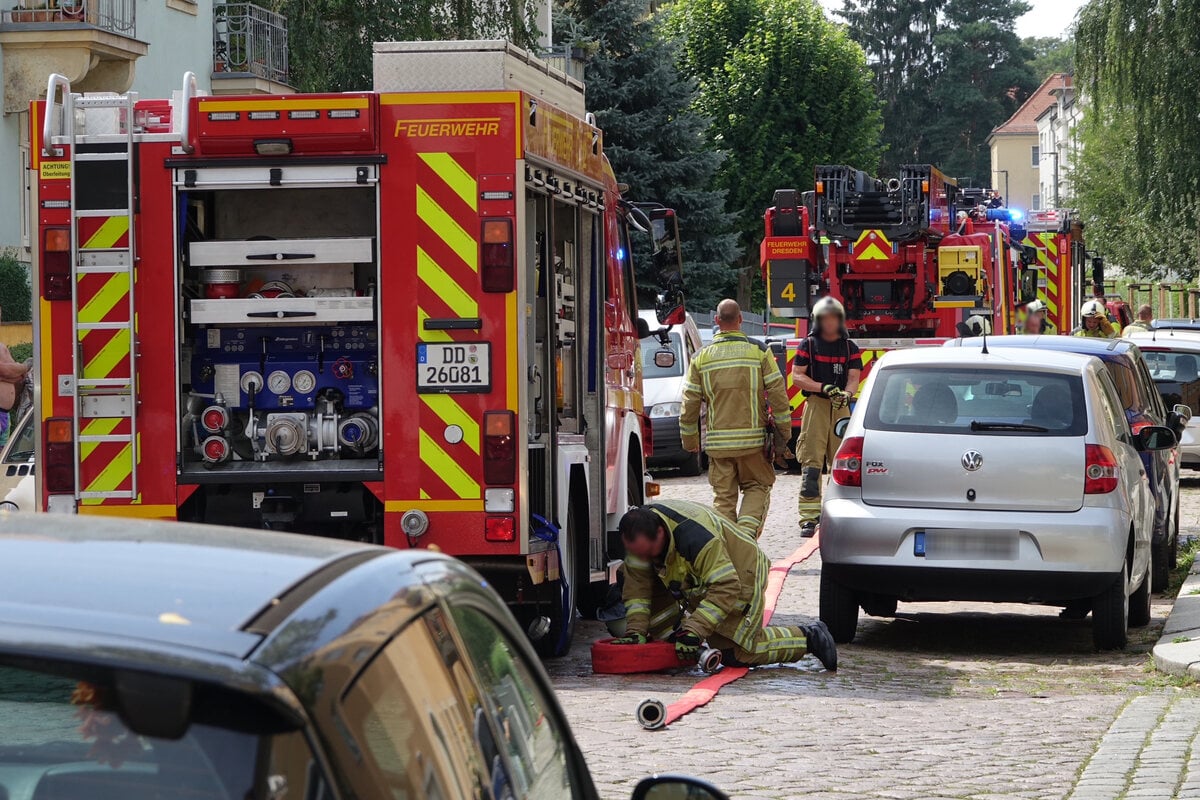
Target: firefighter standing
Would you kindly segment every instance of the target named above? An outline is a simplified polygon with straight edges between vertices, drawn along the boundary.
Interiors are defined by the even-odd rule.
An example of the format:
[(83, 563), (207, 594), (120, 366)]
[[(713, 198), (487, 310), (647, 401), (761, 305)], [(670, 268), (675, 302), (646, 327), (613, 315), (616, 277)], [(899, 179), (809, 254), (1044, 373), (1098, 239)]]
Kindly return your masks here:
[(842, 304), (831, 296), (816, 301), (810, 315), (810, 335), (802, 341), (795, 355), (792, 371), (793, 384), (803, 392), (805, 400), (797, 459), (801, 464), (802, 476), (799, 506), (802, 537), (811, 537), (815, 532), (821, 508), (821, 477), (824, 464), (832, 462), (840, 440), (833, 432), (835, 422), (849, 415), (849, 401), (858, 390), (863, 364), (859, 348), (848, 337), (845, 327), (845, 312)]
[(1127, 330), (1131, 329), (1148, 331), (1152, 330), (1153, 310), (1149, 304), (1144, 304), (1137, 310), (1137, 317), (1135, 321), (1129, 323), (1125, 328)]
[(683, 447), (691, 453), (700, 449), (699, 422), (701, 402), (707, 405), (705, 449), (709, 459), (709, 480), (713, 490), (716, 511), (759, 536), (765, 521), (775, 474), (773, 465), (764, 454), (767, 434), (768, 409), (778, 416), (777, 422), (790, 428), (790, 407), (784, 379), (770, 351), (741, 333), (742, 315), (736, 302), (728, 298), (719, 304), (716, 318), (719, 329), (712, 343), (698, 352), (691, 362), (684, 387), (680, 426)]
[(1023, 333), (1029, 335), (1050, 335), (1054, 333), (1053, 327), (1046, 317), (1047, 309), (1046, 304), (1039, 300), (1034, 300), (1026, 305), (1026, 316), (1023, 328)]
[(1101, 301), (1093, 299), (1084, 303), (1080, 309), (1081, 325), (1074, 330), (1072, 335), (1076, 336), (1096, 338), (1116, 338), (1116, 332), (1108, 319), (1106, 308)]
[(749, 666), (797, 661), (811, 651), (830, 672), (837, 669), (837, 648), (824, 622), (795, 626), (763, 626), (764, 604), (770, 562), (746, 528), (732, 523), (704, 505), (687, 501), (664, 501), (628, 511), (618, 525), (626, 549), (623, 597), (627, 612), (625, 636), (613, 642), (620, 644), (643, 644), (650, 640), (674, 639), (677, 657), (685, 661), (696, 661), (703, 642), (722, 651), (724, 664)]

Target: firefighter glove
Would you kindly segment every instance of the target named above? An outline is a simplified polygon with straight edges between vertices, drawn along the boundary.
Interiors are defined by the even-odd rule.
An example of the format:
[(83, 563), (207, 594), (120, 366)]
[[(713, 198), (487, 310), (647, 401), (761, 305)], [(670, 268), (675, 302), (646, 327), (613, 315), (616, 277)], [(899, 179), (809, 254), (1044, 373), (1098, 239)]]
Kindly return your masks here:
[(675, 650), (677, 658), (681, 661), (694, 662), (698, 660), (702, 641), (699, 636), (693, 633), (685, 631), (680, 631), (675, 638)]
[(617, 645), (626, 645), (628, 644), (639, 645), (648, 643), (648, 638), (645, 634), (639, 633), (633, 633), (623, 637), (613, 639), (611, 643)]

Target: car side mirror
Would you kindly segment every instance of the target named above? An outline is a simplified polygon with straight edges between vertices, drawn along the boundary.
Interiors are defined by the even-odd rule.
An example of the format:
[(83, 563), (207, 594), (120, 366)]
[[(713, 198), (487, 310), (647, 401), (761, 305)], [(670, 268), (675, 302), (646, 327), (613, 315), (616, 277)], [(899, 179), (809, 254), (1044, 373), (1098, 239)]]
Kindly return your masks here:
[(1174, 446), (1178, 440), (1174, 431), (1164, 426), (1147, 426), (1138, 431), (1134, 438), (1135, 447), (1141, 451), (1154, 451), (1168, 449)]
[(649, 338), (652, 334), (649, 324), (646, 320), (639, 317), (636, 321), (636, 328), (639, 340)]
[(839, 438), (843, 438), (846, 430), (849, 424), (849, 417), (845, 417), (838, 420), (834, 423), (833, 430), (834, 434)]
[(661, 369), (669, 369), (675, 366), (676, 361), (676, 357), (673, 351), (669, 349), (663, 349), (655, 352), (654, 359), (655, 366)]
[(729, 800), (727, 795), (704, 781), (685, 776), (675, 775), (650, 776), (639, 782), (632, 795), (632, 800)]
[(1191, 407), (1185, 404), (1176, 404), (1172, 410), (1182, 421), (1185, 425), (1189, 422), (1193, 415)]

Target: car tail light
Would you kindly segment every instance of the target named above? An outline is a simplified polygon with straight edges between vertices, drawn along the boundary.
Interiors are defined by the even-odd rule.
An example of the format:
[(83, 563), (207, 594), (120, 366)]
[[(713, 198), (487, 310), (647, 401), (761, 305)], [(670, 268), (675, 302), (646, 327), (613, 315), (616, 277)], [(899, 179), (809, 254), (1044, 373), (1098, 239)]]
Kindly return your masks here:
[(835, 455), (832, 472), (832, 479), (837, 485), (857, 487), (861, 486), (862, 472), (863, 437), (852, 437), (844, 440)]
[(45, 465), (43, 471), (46, 491), (53, 494), (74, 493), (75, 489), (74, 454), (74, 445), (72, 428), (70, 419), (57, 418), (47, 420), (45, 424)]
[(1118, 464), (1111, 450), (1101, 445), (1087, 444), (1086, 449), (1085, 484), (1084, 489), (1085, 494), (1104, 494), (1114, 491), (1118, 484)]
[(484, 534), (485, 540), (492, 542), (514, 542), (516, 537), (515, 519), (509, 515), (502, 517), (486, 517), (485, 522), (485, 529)]
[(484, 447), (483, 470), (485, 484), (513, 484), (516, 479), (517, 455), (515, 432), (515, 415), (510, 411), (489, 411), (484, 413)]
[(484, 292), (505, 293), (513, 291), (515, 287), (515, 257), (513, 243), (513, 227), (511, 219), (485, 219), (482, 224), (481, 249), (481, 283)]
[(70, 254), (71, 252), (70, 229), (65, 227), (49, 227), (44, 230), (44, 235), (41, 261), (42, 265), (42, 294), (45, 300), (70, 300), (72, 295)]

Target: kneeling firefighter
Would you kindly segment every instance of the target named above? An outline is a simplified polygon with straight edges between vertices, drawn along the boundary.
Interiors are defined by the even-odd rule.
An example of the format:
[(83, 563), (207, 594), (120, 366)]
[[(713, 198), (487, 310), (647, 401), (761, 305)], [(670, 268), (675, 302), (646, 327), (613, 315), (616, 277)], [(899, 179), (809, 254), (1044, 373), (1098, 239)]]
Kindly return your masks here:
[(849, 403), (858, 388), (863, 366), (860, 349), (848, 336), (845, 325), (845, 310), (841, 303), (831, 297), (823, 297), (815, 303), (810, 314), (810, 333), (801, 343), (794, 358), (792, 369), (793, 384), (802, 391), (805, 399), (797, 456), (803, 472), (799, 503), (801, 535), (808, 538), (815, 533), (821, 510), (821, 478), (823, 466), (828, 462), (831, 466), (840, 442), (834, 431), (835, 422), (849, 415)]
[(695, 661), (704, 642), (722, 651), (724, 664), (749, 666), (797, 661), (811, 651), (829, 671), (837, 671), (837, 648), (823, 621), (801, 626), (763, 626), (765, 594), (770, 563), (750, 532), (700, 504), (687, 501), (664, 501), (628, 511), (618, 525), (626, 550), (623, 597), (627, 613), (626, 636), (613, 642), (620, 644), (643, 644), (650, 640), (674, 639), (677, 657), (685, 661)]

